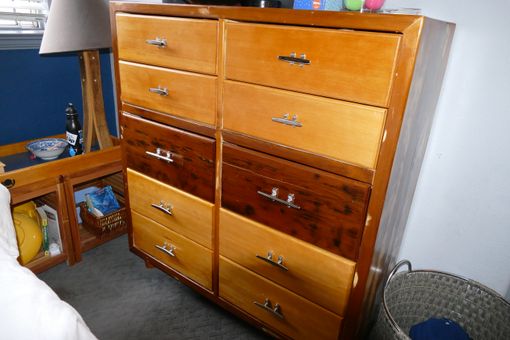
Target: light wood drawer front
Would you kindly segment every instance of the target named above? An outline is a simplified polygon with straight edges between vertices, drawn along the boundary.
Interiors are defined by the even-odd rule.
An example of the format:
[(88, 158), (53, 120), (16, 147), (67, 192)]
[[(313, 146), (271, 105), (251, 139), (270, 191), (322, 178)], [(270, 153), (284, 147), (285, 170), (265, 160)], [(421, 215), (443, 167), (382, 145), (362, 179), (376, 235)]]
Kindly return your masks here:
[(127, 169), (127, 175), (129, 190), (130, 208), (146, 216), (182, 235), (198, 243), (207, 248), (212, 249), (212, 226), (213, 204), (205, 201), (130, 169)]
[[(212, 252), (196, 243), (190, 240), (131, 210), (133, 233), (133, 243), (136, 248), (155, 258), (162, 263), (172, 268), (208, 289), (212, 290)], [(170, 252), (176, 256), (170, 256)]]
[(210, 202), (214, 202), (214, 188), (215, 170), (214, 166), (215, 154), (215, 140), (143, 119), (136, 116), (124, 113), (122, 117), (122, 148), (127, 167), (147, 175)]
[(384, 109), (330, 99), (235, 82), (229, 81), (225, 82), (223, 115), (224, 119), (224, 128), (243, 133), (281, 144), (323, 155), (364, 167), (374, 169), (376, 165), (378, 152), (382, 137), (386, 112)]
[(366, 218), (366, 212), (370, 190), (368, 185), (312, 168), (226, 143), (224, 143), (223, 152), (222, 181), (222, 207), (336, 254), (356, 261)]
[[(337, 256), (318, 248), (221, 208), (220, 217), (220, 254), (249, 269), (269, 279), (339, 315), (343, 316), (348, 301), (354, 273), (355, 263), (342, 257)], [(271, 253), (271, 262), (267, 262), (269, 253)]]
[(121, 94), (121, 101), (161, 112), (209, 124), (214, 126), (216, 119), (216, 78), (214, 77), (144, 65), (120, 61), (119, 66)]
[[(219, 281), (219, 296), (234, 304), (260, 320), (270, 325), (293, 339), (337, 339), (341, 324), (342, 318), (266, 279), (220, 256)], [(253, 302), (263, 304), (268, 298), (273, 310), (278, 303), (283, 318), (278, 317), (271, 311), (261, 307)]]
[[(226, 78), (264, 85), (379, 106), (387, 106), (395, 67), (400, 38), (399, 34), (382, 33), (299, 27), (234, 23), (226, 23)], [(280, 60), (279, 56), (287, 57), (294, 52), (299, 59), (302, 53), (311, 64), (302, 66)]]
[[(211, 74), (216, 74), (216, 65), (218, 26), (218, 21), (175, 18), (151, 16), (124, 14), (116, 14), (117, 39), (119, 58), (120, 59), (179, 69)], [(166, 39), (166, 46), (159, 47), (156, 41), (151, 44), (147, 41), (159, 39)]]

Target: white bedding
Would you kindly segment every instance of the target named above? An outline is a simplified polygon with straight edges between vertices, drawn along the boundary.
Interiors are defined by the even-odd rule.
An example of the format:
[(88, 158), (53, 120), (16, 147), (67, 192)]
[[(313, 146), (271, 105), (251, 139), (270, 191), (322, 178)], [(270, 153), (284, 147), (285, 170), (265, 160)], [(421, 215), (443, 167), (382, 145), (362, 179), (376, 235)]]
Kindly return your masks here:
[(23, 267), (17, 262), (18, 252), (15, 233), (10, 210), (10, 193), (4, 186), (0, 185), (0, 339), (46, 339), (50, 340), (87, 339), (96, 339), (76, 310), (57, 296), (44, 282), (40, 280), (29, 270)]

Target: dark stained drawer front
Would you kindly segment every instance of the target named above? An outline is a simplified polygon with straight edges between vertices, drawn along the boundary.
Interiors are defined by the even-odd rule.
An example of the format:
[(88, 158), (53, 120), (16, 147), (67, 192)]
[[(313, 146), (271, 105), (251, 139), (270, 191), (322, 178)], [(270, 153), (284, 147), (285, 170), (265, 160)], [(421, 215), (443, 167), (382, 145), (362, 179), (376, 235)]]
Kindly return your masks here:
[(362, 235), (370, 189), (368, 185), (308, 167), (246, 149), (226, 143), (223, 148), (222, 199), (222, 207), (342, 256), (353, 260), (357, 258), (360, 239)]
[(124, 113), (122, 121), (123, 135), (122, 143), (123, 147), (123, 157), (125, 158), (127, 167), (147, 175), (210, 202), (214, 202), (214, 163), (215, 143), (213, 139), (200, 136)]

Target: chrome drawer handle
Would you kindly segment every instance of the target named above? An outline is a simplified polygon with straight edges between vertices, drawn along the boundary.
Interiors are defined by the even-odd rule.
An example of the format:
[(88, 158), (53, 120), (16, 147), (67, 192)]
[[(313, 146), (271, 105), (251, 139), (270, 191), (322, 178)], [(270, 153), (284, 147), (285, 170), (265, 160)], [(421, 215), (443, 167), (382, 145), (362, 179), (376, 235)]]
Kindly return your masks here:
[(269, 312), (275, 316), (281, 319), (284, 319), (284, 315), (282, 314), (280, 304), (276, 303), (273, 308), (272, 305), (269, 299), (270, 298), (266, 298), (263, 304), (256, 301), (253, 302), (255, 305)]
[(288, 118), (291, 116), (288, 114), (284, 114), (282, 118), (274, 117), (273, 116), (272, 121), (275, 122), (287, 125), (294, 127), (302, 127), (302, 123), (297, 120), (298, 118), (296, 114), (292, 115), (292, 118)]
[(156, 39), (145, 40), (147, 44), (156, 46), (160, 48), (163, 48), (167, 46), (167, 42), (165, 38), (162, 38), (156, 37)]
[(305, 54), (301, 54), (298, 58), (296, 53), (292, 52), (289, 56), (278, 56), (278, 59), (289, 63), (292, 65), (296, 64), (299, 66), (310, 65), (311, 61), (307, 59)]
[(173, 215), (172, 208), (173, 208), (172, 205), (168, 204), (167, 205), (164, 201), (160, 201), (160, 203), (158, 204), (152, 203), (151, 206), (161, 211), (166, 214), (167, 214), (171, 216)]
[(157, 88), (152, 88), (154, 87), (149, 88), (149, 92), (161, 95), (162, 96), (168, 96), (168, 89), (166, 87), (162, 87), (158, 86)]
[(266, 193), (261, 191), (257, 191), (258, 194), (262, 196), (270, 199), (274, 202), (278, 202), (279, 203), (287, 206), (288, 208), (301, 209), (301, 207), (295, 204), (294, 205), (295, 195), (291, 193), (289, 194), (288, 195), (287, 200), (283, 200), (283, 199), (277, 197), (279, 189), (275, 187), (274, 187), (271, 194)]
[(256, 253), (256, 257), (266, 262), (283, 270), (288, 271), (288, 269), (287, 267), (283, 265), (283, 256), (278, 256), (278, 258), (276, 262), (273, 260), (273, 255), (271, 251), (269, 251), (267, 255), (267, 257), (261, 256), (257, 254)]
[[(166, 242), (165, 242), (163, 246), (157, 245), (155, 245), (155, 247), (168, 255), (174, 257), (176, 257), (175, 253), (173, 251), (176, 249), (175, 246), (171, 245)], [(169, 246), (169, 248), (166, 247)]]
[(172, 154), (170, 151), (164, 150), (160, 148), (157, 148), (155, 154), (154, 152), (146, 151), (144, 152), (148, 155), (153, 157), (167, 162), (167, 163), (171, 163), (175, 160), (172, 159)]

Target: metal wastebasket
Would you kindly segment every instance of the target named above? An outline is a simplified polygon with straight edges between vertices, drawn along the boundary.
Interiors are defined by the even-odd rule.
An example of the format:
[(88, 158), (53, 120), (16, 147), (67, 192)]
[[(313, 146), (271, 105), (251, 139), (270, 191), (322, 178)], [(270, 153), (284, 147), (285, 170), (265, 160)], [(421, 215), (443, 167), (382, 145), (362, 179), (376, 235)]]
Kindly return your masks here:
[[(371, 334), (371, 339), (411, 339), (408, 334), (412, 326), (432, 318), (446, 318), (456, 322), (464, 329), (473, 340), (486, 340), (493, 339), (497, 340), (510, 339), (510, 303), (494, 291), (477, 282), (444, 272), (420, 270), (413, 271), (410, 261), (404, 260), (398, 263), (389, 275), (384, 288), (382, 305), (379, 313), (377, 322)], [(403, 266), (407, 266), (408, 271), (396, 273)]]

